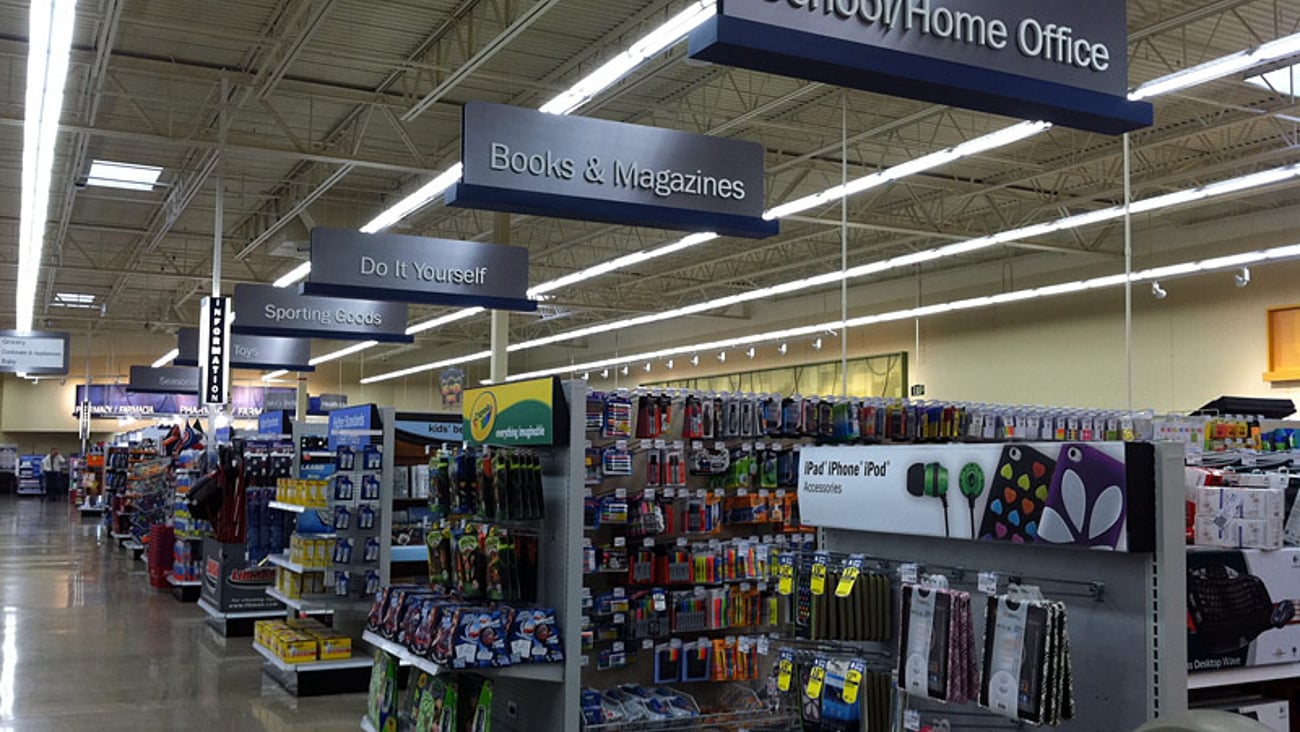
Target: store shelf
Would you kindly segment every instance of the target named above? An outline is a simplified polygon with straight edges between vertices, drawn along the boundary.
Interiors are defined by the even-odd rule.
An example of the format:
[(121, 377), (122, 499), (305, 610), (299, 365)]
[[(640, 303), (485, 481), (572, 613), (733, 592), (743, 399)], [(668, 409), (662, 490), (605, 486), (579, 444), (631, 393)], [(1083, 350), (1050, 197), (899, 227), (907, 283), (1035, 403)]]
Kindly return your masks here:
[(411, 665), (431, 675), (436, 675), (461, 672), (480, 674), (491, 677), (558, 683), (562, 683), (564, 679), (564, 663), (534, 664), (523, 664), (498, 668), (453, 669), (441, 666), (428, 659), (414, 655), (404, 647), (367, 630), (362, 637), (363, 641), (394, 656), (403, 663)]
[(307, 567), (291, 561), (283, 555), (279, 554), (272, 554), (267, 556), (267, 561), (276, 566), (281, 567), (297, 574), (316, 573), (325, 573), (326, 567)]
[(373, 663), (371, 659), (362, 657), (353, 657), (345, 660), (319, 661), (300, 663), (289, 663), (279, 657), (269, 649), (255, 642), (251, 646), (272, 665), (282, 672), (293, 673), (328, 671), (371, 667)]
[(423, 562), (428, 560), (428, 551), (427, 546), (421, 545), (419, 546), (394, 546), (391, 550), (391, 562)]
[(1202, 689), (1263, 682), (1300, 677), (1300, 663), (1277, 664), (1230, 669), (1215, 671), (1193, 672), (1188, 674), (1188, 689)]
[(367, 715), (361, 719), (360, 725), (361, 729), (365, 732), (377, 732), (374, 726), (369, 719)]
[(229, 620), (234, 619), (248, 619), (281, 618), (285, 617), (283, 609), (277, 609), (253, 611), (241, 611), (225, 613), (221, 612), (204, 600), (200, 599), (197, 604), (210, 616)]
[(303, 513), (309, 508), (302, 505), (278, 501), (272, 501), (268, 504), (270, 508), (295, 513)]
[(267, 595), (298, 611), (313, 614), (334, 613), (333, 609), (328, 607), (320, 602), (315, 602), (301, 598), (291, 598), (272, 587), (268, 587), (265, 591)]
[(167, 576), (167, 580), (169, 584), (175, 587), (195, 587), (203, 585), (201, 581), (195, 580), (190, 581), (177, 579), (175, 576), (169, 573)]

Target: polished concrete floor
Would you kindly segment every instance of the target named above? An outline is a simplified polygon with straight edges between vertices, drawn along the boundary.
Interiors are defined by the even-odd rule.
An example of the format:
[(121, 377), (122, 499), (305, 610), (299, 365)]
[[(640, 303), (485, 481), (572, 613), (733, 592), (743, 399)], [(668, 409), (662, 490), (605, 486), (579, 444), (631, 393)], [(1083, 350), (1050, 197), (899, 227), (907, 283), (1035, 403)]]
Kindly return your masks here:
[(296, 699), (262, 673), (262, 662), (247, 638), (224, 639), (204, 623), (204, 611), (150, 588), (144, 566), (115, 545), (97, 521), (83, 518), (63, 504), (41, 503), (36, 498), (0, 496), (0, 732), (189, 730), (233, 732), (329, 731), (357, 731), (366, 706), (365, 694)]

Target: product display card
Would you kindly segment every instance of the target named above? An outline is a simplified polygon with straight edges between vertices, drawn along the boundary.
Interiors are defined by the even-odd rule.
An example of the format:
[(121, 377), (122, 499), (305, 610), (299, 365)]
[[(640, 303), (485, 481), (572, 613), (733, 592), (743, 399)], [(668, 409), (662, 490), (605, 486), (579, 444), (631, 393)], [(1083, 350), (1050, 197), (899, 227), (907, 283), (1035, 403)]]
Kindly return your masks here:
[(978, 682), (972, 612), (968, 593), (908, 584), (903, 587), (902, 611), (899, 624), (900, 636), (897, 673), (900, 688), (911, 695), (956, 704), (964, 703), (975, 698)]
[(893, 607), (890, 577), (874, 572), (861, 573), (859, 569), (852, 570), (853, 580), (846, 580), (849, 570), (842, 568), (828, 568), (821, 594), (812, 593), (809, 572), (799, 573), (800, 597), (807, 595), (809, 616), (807, 625), (797, 627), (801, 636), (811, 640), (884, 641), (892, 639), (892, 619)]
[(1073, 676), (1066, 609), (1064, 603), (1041, 600), (1030, 601), (999, 596), (990, 599), (986, 613), (983, 661), (984, 669), (979, 695), (979, 705), (1006, 717), (1036, 724), (1057, 725), (1074, 717)]
[[(801, 730), (805, 732), (889, 732), (894, 691), (891, 674), (867, 670), (864, 661), (847, 658), (805, 659), (791, 662), (788, 672), (782, 671), (780, 665), (772, 667), (780, 694), (780, 709), (797, 707)], [(788, 689), (783, 686), (782, 676), (787, 673)], [(780, 652), (794, 657), (796, 652), (786, 649)]]
[(1275, 551), (1208, 549), (1190, 546), (1187, 554), (1188, 670), (1192, 672), (1300, 662), (1300, 620), (1296, 616), (1296, 598), (1300, 598), (1300, 548), (1286, 548)]
[(798, 501), (801, 519), (810, 525), (851, 530), (1040, 545), (1061, 546), (1146, 553), (1154, 549), (1154, 453), (1151, 444), (1106, 442), (1094, 443), (1043, 443), (806, 447), (800, 452)]

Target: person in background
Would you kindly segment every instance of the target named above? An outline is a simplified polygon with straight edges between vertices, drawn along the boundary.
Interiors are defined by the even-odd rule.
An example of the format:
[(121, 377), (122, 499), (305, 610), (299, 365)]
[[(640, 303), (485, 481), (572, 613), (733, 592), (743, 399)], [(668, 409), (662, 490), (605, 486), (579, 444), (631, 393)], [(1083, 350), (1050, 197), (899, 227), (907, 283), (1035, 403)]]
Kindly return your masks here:
[(49, 452), (42, 461), (42, 479), (45, 485), (46, 500), (55, 501), (66, 499), (68, 488), (67, 460), (60, 453), (57, 447), (52, 447)]

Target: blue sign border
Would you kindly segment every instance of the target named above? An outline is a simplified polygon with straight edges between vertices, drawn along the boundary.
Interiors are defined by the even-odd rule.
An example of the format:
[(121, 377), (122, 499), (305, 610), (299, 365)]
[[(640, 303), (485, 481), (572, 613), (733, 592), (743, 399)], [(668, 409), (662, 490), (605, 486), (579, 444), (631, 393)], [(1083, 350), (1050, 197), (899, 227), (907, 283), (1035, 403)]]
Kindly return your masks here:
[(1043, 120), (1069, 127), (1107, 134), (1120, 134), (1153, 125), (1153, 105), (1121, 97), (950, 61), (941, 60), (726, 16), (719, 14), (704, 23), (690, 34), (688, 56), (694, 59), (905, 98), (939, 103), (1027, 120)]

